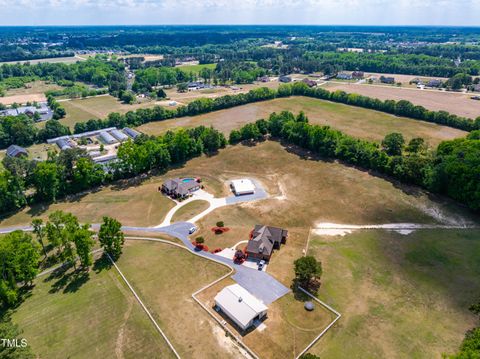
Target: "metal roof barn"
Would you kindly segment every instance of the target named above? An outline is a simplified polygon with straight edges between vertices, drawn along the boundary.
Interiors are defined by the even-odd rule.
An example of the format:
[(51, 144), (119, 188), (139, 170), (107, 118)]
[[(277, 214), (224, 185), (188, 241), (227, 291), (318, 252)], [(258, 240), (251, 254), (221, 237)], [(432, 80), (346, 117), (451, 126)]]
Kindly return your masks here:
[(215, 303), (222, 311), (225, 314), (237, 325), (243, 330), (245, 330), (251, 326), (256, 319), (261, 319), (266, 316), (268, 308), (259, 300), (244, 288), (238, 284), (233, 284), (222, 289), (215, 297)]
[(254, 194), (255, 190), (255, 186), (251, 180), (247, 179), (240, 179), (238, 180), (233, 180), (231, 184), (232, 188), (232, 189), (236, 195)]
[(123, 130), (127, 135), (134, 139), (140, 135), (141, 133), (133, 129), (126, 127)]
[(117, 142), (117, 141), (112, 135), (105, 131), (101, 131), (103, 132), (100, 132), (99, 136), (102, 141), (107, 144), (113, 144)]
[(116, 129), (110, 131), (110, 134), (114, 137), (119, 141), (122, 142), (128, 140), (129, 138), (126, 134)]

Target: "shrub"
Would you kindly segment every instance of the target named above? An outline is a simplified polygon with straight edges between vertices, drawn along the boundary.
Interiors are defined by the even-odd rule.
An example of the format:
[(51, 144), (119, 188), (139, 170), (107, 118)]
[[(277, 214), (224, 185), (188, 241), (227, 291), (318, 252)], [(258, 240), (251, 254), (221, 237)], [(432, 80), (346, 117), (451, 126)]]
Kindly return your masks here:
[(216, 226), (219, 227), (224, 227), (224, 222), (222, 221), (218, 221), (217, 223), (216, 221)]

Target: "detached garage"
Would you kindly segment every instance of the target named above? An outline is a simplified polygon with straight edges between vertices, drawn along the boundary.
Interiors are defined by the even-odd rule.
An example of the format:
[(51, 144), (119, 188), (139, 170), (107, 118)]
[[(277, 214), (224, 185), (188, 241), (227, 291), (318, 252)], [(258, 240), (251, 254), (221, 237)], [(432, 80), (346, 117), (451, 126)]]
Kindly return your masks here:
[(259, 320), (266, 316), (268, 308), (259, 300), (244, 288), (238, 284), (234, 284), (224, 288), (215, 296), (215, 305), (234, 322), (237, 326), (243, 330), (245, 330), (252, 326), (254, 321), (258, 319)]
[(241, 195), (251, 194), (255, 193), (255, 186), (251, 180), (249, 179), (240, 179), (238, 180), (233, 180), (231, 184), (232, 191), (238, 196)]

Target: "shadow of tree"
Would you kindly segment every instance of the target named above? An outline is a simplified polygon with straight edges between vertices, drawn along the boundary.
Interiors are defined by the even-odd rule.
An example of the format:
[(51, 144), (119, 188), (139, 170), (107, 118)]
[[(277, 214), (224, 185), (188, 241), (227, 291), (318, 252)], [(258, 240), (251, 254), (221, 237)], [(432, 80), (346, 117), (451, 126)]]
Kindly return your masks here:
[(63, 290), (63, 293), (72, 293), (77, 291), (88, 281), (90, 277), (89, 272), (81, 269), (71, 270), (71, 265), (65, 265), (52, 272), (44, 281), (47, 282), (54, 281), (51, 286), (49, 293), (53, 294)]
[(94, 261), (93, 269), (97, 274), (103, 271), (104, 270), (109, 270), (112, 266), (112, 264), (110, 260), (104, 255), (101, 256), (101, 257)]

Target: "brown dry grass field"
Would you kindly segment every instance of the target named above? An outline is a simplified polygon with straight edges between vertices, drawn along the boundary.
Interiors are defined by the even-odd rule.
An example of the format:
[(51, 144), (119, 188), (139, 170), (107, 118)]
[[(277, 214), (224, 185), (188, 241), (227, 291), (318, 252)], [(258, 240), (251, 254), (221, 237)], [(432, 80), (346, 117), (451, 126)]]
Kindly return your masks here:
[(448, 78), (437, 77), (421, 76), (414, 75), (396, 74), (376, 73), (366, 72), (365, 74), (365, 78), (374, 77), (378, 78), (381, 76), (390, 77), (394, 77), (396, 83), (400, 82), (403, 85), (407, 85), (412, 80), (418, 78), (418, 79), (427, 80), (438, 79), (444, 81), (448, 80)]
[[(465, 231), (451, 232), (431, 231), (427, 242), (416, 233), (406, 237), (379, 230), (377, 237), (371, 230), (365, 241), (375, 240), (378, 245), (364, 247), (354, 232), (348, 247), (337, 255), (334, 247), (325, 249), (324, 243), (337, 243), (337, 237), (319, 238), (311, 235), (310, 252), (324, 262), (324, 277), (319, 296), (345, 314), (339, 325), (315, 346), (314, 351), (326, 357), (343, 357), (345, 353), (361, 357), (381, 356), (406, 357), (431, 357), (441, 352), (452, 352), (457, 348), (465, 330), (471, 326), (473, 318), (467, 314), (466, 307), (478, 293), (469, 279), (479, 275), (478, 265), (473, 265), (473, 259), (479, 254), (478, 231), (470, 235)], [(289, 287), (293, 277), (293, 261), (302, 255), (310, 235), (310, 229), (320, 222), (367, 224), (414, 222), (419, 223), (479, 223), (479, 219), (448, 200), (430, 195), (416, 188), (403, 186), (338, 163), (317, 160), (293, 148), (283, 148), (279, 143), (269, 141), (253, 146), (232, 146), (211, 157), (201, 157), (191, 160), (183, 167), (170, 171), (167, 177), (186, 176), (201, 176), (207, 189), (218, 196), (229, 194), (226, 180), (242, 177), (257, 178), (272, 196), (265, 200), (217, 209), (201, 220), (196, 235), (204, 235), (209, 248), (230, 246), (239, 241), (248, 239), (248, 233), (256, 222), (287, 228), (290, 234), (286, 245), (275, 252), (267, 269), (269, 273)], [(158, 243), (134, 245), (129, 242), (119, 265), (181, 352), (201, 358), (235, 356), (233, 347), (225, 339), (223, 331), (191, 300), (190, 294), (226, 271), (188, 253), (192, 258), (179, 258), (172, 249)], [(115, 191), (108, 189), (93, 193), (63, 207), (66, 211), (74, 209), (87, 218), (95, 210), (118, 218), (128, 224), (145, 223), (145, 213), (152, 213), (152, 194), (158, 194), (153, 203), (157, 219), (151, 224), (158, 224), (172, 204), (156, 191), (165, 176), (153, 178), (136, 186)], [(264, 324), (272, 331), (252, 334), (264, 336), (266, 343), (281, 343), (283, 351), (291, 353), (293, 332), (281, 325), (284, 315), (294, 315), (288, 321), (298, 322), (296, 307), (300, 304), (287, 298), (271, 305), (271, 316)], [(30, 220), (28, 210), (4, 220), (2, 226)], [(209, 230), (220, 219), (232, 230), (217, 237)], [(273, 344), (265, 346), (253, 339), (248, 343), (263, 355), (271, 356)], [(295, 351), (305, 344), (312, 334), (307, 330), (307, 336), (296, 336)], [(435, 238), (446, 238), (451, 246), (435, 249)], [(411, 306), (412, 316), (395, 315), (396, 310), (401, 313)], [(122, 198), (124, 210), (118, 208), (117, 197)], [(371, 283), (367, 279), (379, 285), (370, 295)], [(397, 256), (401, 260), (402, 252), (409, 261), (393, 261)], [(371, 325), (362, 327), (372, 317), (376, 318)], [(418, 350), (414, 351), (408, 342), (415, 343)], [(391, 285), (391, 289), (382, 290), (381, 285)], [(379, 334), (388, 329), (388, 338)], [(448, 286), (449, 291), (439, 290), (443, 286)], [(442, 284), (442, 275), (448, 279)]]
[(13, 314), (12, 319), (23, 330), (22, 337), (26, 338), (33, 351), (38, 358), (147, 358), (174, 358), (173, 354), (115, 269), (105, 267), (100, 260), (89, 273), (75, 273), (69, 271), (64, 275), (47, 275), (37, 279), (32, 293)]
[(313, 347), (311, 352), (325, 358), (440, 358), (444, 354), (455, 353), (466, 331), (476, 325), (475, 317), (468, 311), (468, 306), (478, 301), (480, 266), (477, 258), (480, 253), (480, 230), (420, 230), (407, 235), (381, 230), (363, 230), (344, 236), (312, 236), (308, 253), (322, 261), (324, 272), (319, 296), (342, 313), (342, 317), (332, 330)]
[(348, 92), (352, 92), (367, 96), (384, 100), (388, 99), (395, 100), (407, 100), (416, 105), (421, 105), (428, 109), (437, 111), (442, 110), (458, 115), (474, 119), (480, 115), (480, 103), (471, 99), (472, 94), (468, 94), (452, 92), (447, 92), (436, 90), (421, 90), (414, 88), (405, 88), (393, 86), (358, 84), (342, 84), (333, 82), (322, 86), (331, 91), (338, 90), (342, 90)]
[(27, 102), (42, 101), (46, 101), (45, 92), (49, 90), (57, 90), (61, 88), (61, 86), (43, 81), (35, 81), (28, 84), (23, 88), (11, 89), (7, 91), (5, 96), (0, 98), (0, 103), (2, 104), (9, 105), (14, 103), (23, 104)]
[(66, 109), (66, 117), (60, 121), (71, 128), (78, 122), (84, 122), (90, 119), (103, 119), (107, 117), (109, 113), (116, 112), (121, 113), (125, 113), (129, 111), (133, 111), (140, 108), (152, 107), (162, 102), (148, 101), (136, 104), (128, 105), (109, 95), (103, 95), (84, 99), (78, 99), (63, 101), (60, 103)]
[(169, 99), (176, 101), (181, 104), (187, 104), (201, 97), (214, 98), (226, 95), (233, 95), (241, 93), (245, 93), (253, 89), (261, 87), (267, 87), (273, 89), (277, 89), (279, 85), (279, 81), (272, 81), (267, 83), (257, 82), (252, 83), (254, 84), (250, 84), (234, 85), (238, 89), (232, 90), (234, 89), (228, 87), (224, 87), (209, 89), (190, 91), (183, 93), (177, 92), (176, 88), (166, 89), (166, 93)]
[(34, 217), (46, 218), (51, 211), (61, 210), (73, 213), (83, 222), (100, 223), (103, 216), (112, 216), (118, 219), (123, 225), (153, 226), (161, 223), (168, 210), (174, 206), (174, 202), (162, 195), (158, 190), (162, 182), (162, 178), (157, 177), (150, 180), (136, 183), (132, 181), (116, 184), (84, 195), (75, 196), (70, 199), (49, 205), (36, 205), (32, 207), (27, 207), (14, 215), (3, 217), (0, 221), (0, 226), (28, 225)]
[(38, 59), (19, 61), (14, 61), (0, 62), (0, 66), (2, 64), (9, 64), (24, 63), (28, 62), (33, 65), (33, 64), (44, 63), (68, 63), (66, 64), (74, 63), (78, 61), (82, 61), (86, 59), (85, 57), (79, 56), (70, 56), (72, 57), (68, 57), (46, 58)]
[(123, 254), (117, 264), (142, 300), (179, 353), (181, 357), (190, 358), (238, 358), (240, 355), (237, 349), (224, 333), (202, 308), (191, 298), (191, 294), (212, 281), (231, 271), (226, 267), (195, 255), (186, 250), (166, 244), (151, 242), (127, 241)]
[(209, 206), (209, 202), (202, 200), (195, 200), (190, 202), (178, 209), (175, 213), (172, 218), (172, 222), (186, 221), (192, 218), (196, 215), (206, 210)]
[(267, 118), (270, 113), (288, 110), (297, 113), (303, 110), (309, 118), (311, 123), (324, 125), (328, 125), (355, 137), (376, 141), (381, 141), (385, 135), (391, 132), (400, 132), (408, 139), (415, 137), (423, 137), (430, 145), (435, 146), (441, 141), (465, 136), (466, 132), (435, 124), (411, 119), (398, 117), (380, 112), (306, 97), (293, 97), (249, 104), (193, 117), (187, 117), (157, 122), (152, 122), (141, 126), (137, 129), (147, 134), (158, 135), (177, 127), (193, 127), (201, 125), (212, 126), (227, 134), (233, 129), (239, 128), (246, 123), (262, 118)]

